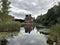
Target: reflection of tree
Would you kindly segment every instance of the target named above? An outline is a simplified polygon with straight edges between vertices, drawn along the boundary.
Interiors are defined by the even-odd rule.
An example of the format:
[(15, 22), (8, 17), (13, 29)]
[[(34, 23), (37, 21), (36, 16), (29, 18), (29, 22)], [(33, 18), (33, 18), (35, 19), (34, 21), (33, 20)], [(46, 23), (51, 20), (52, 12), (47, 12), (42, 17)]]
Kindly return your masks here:
[(47, 41), (47, 42), (49, 45), (53, 45), (54, 41), (49, 37)]
[(34, 26), (27, 24), (24, 26), (26, 34), (27, 32), (30, 33), (34, 28)]
[(7, 41), (8, 42), (6, 39), (2, 39), (4, 40), (1, 40), (1, 45), (7, 45)]

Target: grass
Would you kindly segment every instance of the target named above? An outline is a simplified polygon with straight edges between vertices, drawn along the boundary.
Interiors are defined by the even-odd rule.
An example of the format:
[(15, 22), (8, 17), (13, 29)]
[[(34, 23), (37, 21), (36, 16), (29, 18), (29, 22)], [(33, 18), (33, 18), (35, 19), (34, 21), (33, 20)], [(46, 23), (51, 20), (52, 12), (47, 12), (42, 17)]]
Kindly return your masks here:
[(57, 25), (53, 25), (50, 29), (51, 36), (54, 38), (57, 38), (57, 40), (60, 40), (60, 24), (55, 24)]
[(8, 21), (6, 22), (1, 22), (0, 25), (0, 32), (8, 32), (19, 31), (20, 29), (21, 23), (12, 21)]
[(0, 32), (0, 40), (5, 39), (3, 38), (8, 38), (13, 37), (13, 36), (18, 34), (18, 32)]

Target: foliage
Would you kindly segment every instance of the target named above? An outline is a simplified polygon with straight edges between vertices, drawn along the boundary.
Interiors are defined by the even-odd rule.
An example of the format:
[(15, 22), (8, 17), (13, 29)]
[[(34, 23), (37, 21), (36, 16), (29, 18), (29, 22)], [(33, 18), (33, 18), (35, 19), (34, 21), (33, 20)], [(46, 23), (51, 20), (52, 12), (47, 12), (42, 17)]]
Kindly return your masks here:
[(6, 31), (10, 32), (11, 30), (11, 32), (15, 31), (19, 31), (20, 29), (20, 23), (18, 22), (16, 22), (12, 19), (15, 18), (9, 15), (10, 2), (7, 0), (1, 0), (1, 4), (2, 2), (1, 7), (2, 7), (0, 11), (0, 31), (1, 31), (5, 32), (4, 31), (8, 32)]
[(18, 32), (0, 32), (0, 40), (4, 40), (2, 39), (7, 38), (5, 39), (18, 35)]
[(2, 8), (1, 11), (2, 9), (2, 14), (5, 15), (5, 16), (9, 14), (9, 10), (10, 6), (9, 7), (10, 3), (8, 0), (1, 0), (2, 4)]
[(52, 25), (54, 26), (50, 27), (50, 33), (52, 34), (49, 34), (53, 37), (58, 39), (59, 41), (60, 37), (60, 24), (55, 24), (57, 25)]
[(19, 31), (20, 29), (20, 23), (18, 22), (10, 21), (6, 21), (8, 22), (4, 22), (0, 23), (0, 31), (5, 32), (3, 31), (8, 32)]
[(36, 20), (36, 23), (40, 23), (46, 26), (55, 25), (53, 24), (60, 23), (60, 2), (59, 5), (56, 5), (50, 9), (48, 11), (46, 14), (38, 16)]
[(9, 15), (9, 11), (10, 5), (9, 7), (10, 3), (8, 0), (1, 0), (0, 4), (1, 3), (2, 3), (1, 6), (2, 7), (0, 11), (0, 22), (8, 21), (12, 21), (13, 19), (13, 17)]
[(40, 22), (42, 25), (43, 22), (41, 21), (44, 21), (45, 15), (42, 15), (38, 16), (35, 22), (39, 24)]

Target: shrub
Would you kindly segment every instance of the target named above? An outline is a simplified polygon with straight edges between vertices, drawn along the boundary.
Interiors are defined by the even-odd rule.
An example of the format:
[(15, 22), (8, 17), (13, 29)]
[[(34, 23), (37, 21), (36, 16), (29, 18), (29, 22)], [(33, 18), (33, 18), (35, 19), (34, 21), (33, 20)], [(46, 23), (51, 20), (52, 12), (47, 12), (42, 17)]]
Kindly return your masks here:
[(53, 37), (58, 39), (59, 41), (60, 39), (60, 24), (55, 24), (57, 25), (53, 25), (50, 29), (51, 36), (53, 36)]
[(0, 31), (18, 31), (20, 28), (20, 24), (21, 23), (12, 21), (8, 21), (6, 22), (1, 22), (0, 25)]

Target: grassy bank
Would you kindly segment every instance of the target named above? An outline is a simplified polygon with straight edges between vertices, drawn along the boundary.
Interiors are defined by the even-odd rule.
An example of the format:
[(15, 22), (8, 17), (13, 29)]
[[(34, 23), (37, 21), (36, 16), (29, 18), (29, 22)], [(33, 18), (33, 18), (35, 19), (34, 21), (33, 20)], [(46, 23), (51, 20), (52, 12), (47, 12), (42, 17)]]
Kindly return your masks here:
[(9, 38), (14, 36), (19, 34), (17, 33), (19, 32), (0, 32), (0, 40), (5, 38)]
[(19, 31), (21, 24), (22, 23), (12, 21), (8, 21), (6, 22), (1, 22), (0, 25), (0, 32), (8, 32)]
[(59, 40), (60, 42), (60, 24), (55, 24), (57, 25), (53, 25), (50, 29), (50, 33), (52, 33), (50, 35), (55, 39)]

